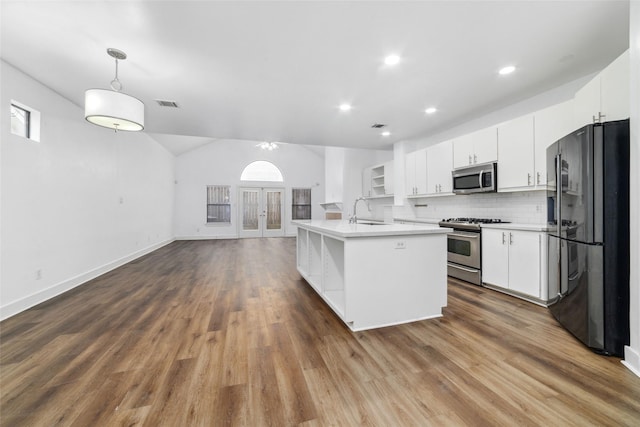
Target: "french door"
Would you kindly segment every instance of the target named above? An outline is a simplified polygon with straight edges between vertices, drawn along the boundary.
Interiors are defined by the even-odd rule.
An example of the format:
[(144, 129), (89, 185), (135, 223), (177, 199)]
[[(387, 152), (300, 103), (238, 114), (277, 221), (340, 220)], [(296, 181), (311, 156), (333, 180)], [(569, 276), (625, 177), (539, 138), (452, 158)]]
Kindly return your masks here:
[(261, 188), (245, 187), (239, 189), (239, 209), (238, 211), (239, 237), (243, 238), (258, 237), (269, 237), (284, 236), (284, 189), (280, 188)]

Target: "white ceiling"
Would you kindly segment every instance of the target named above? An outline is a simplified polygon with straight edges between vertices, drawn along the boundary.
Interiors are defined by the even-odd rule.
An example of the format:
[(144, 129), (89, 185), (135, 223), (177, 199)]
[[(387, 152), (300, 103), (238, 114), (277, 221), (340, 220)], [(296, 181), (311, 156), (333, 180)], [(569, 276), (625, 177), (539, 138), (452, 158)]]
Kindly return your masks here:
[[(433, 134), (599, 70), (629, 47), (629, 1), (319, 1), (20, 1), (2, 0), (1, 35), (1, 58), (81, 106), (86, 88), (107, 87), (114, 76), (114, 60), (105, 53), (110, 46), (125, 51), (129, 57), (118, 68), (123, 91), (144, 101), (146, 105), (146, 131), (176, 154), (220, 138), (385, 149), (400, 140)], [(395, 68), (383, 65), (383, 58), (394, 52), (403, 58)], [(370, 126), (374, 123), (386, 123), (392, 135), (384, 138)], [(499, 67), (513, 63), (518, 71), (504, 78), (497, 74)], [(177, 101), (179, 109), (160, 108), (154, 99)], [(345, 101), (353, 104), (353, 110), (344, 114), (336, 107)], [(440, 111), (428, 116), (423, 110), (432, 105)]]

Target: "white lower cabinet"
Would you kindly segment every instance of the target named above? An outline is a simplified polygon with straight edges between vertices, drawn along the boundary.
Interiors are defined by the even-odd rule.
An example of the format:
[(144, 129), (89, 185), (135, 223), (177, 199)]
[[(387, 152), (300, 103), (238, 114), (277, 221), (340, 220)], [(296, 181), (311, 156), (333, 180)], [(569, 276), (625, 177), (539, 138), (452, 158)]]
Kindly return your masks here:
[(546, 233), (540, 232), (505, 229), (494, 229), (482, 228), (482, 280), (484, 284), (500, 288), (508, 293), (530, 300), (537, 303), (546, 304), (547, 300), (546, 252), (547, 248)]

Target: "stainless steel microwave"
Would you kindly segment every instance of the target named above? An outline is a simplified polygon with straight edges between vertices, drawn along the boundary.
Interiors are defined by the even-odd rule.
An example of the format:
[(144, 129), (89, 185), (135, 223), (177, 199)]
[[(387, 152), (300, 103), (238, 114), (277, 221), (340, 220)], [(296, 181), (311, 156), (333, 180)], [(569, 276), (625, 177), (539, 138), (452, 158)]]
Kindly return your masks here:
[(453, 187), (453, 192), (457, 194), (467, 194), (483, 192), (495, 192), (497, 189), (497, 163), (487, 163), (458, 169), (452, 171)]

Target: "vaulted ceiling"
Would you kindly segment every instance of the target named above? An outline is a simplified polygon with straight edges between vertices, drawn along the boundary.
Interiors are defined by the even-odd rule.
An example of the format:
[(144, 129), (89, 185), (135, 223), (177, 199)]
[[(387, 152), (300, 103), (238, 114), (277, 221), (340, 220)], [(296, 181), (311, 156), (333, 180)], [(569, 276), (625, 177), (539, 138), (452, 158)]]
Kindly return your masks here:
[[(111, 47), (125, 51), (129, 57), (118, 66), (123, 90), (146, 103), (146, 131), (176, 153), (219, 139), (237, 139), (381, 149), (389, 149), (394, 142), (423, 135), (429, 135), (600, 70), (628, 47), (629, 1), (249, 1), (2, 1), (1, 58), (82, 107), (86, 88), (107, 87), (114, 76), (114, 60), (105, 53)], [(384, 65), (385, 56), (396, 53), (401, 61), (395, 66)], [(498, 69), (511, 63), (517, 70), (508, 76), (499, 76)], [(174, 100), (180, 108), (160, 107), (155, 100)], [(390, 136), (381, 136), (373, 123), (385, 124)], [(337, 107), (345, 102), (353, 106), (347, 113)], [(436, 107), (438, 112), (426, 115), (425, 108)]]

